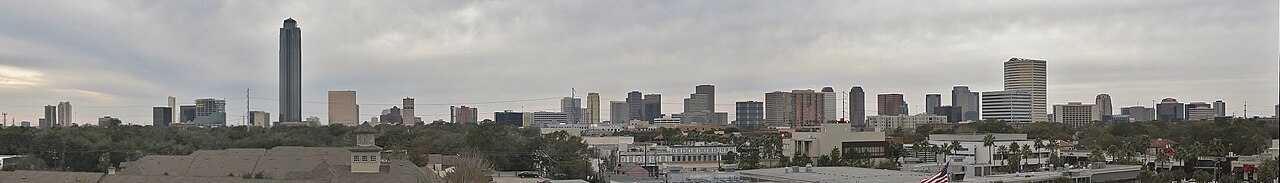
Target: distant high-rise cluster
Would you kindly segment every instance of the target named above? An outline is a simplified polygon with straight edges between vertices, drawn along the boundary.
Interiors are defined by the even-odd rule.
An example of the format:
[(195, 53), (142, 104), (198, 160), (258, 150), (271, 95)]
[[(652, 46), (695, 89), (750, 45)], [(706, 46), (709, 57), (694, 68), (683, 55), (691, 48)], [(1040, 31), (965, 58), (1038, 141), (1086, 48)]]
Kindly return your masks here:
[(954, 86), (951, 92), (952, 94), (952, 102), (953, 110), (959, 110), (962, 118), (958, 121), (978, 121), (980, 116), (979, 109), (979, 93), (970, 91), (969, 87), (961, 85), (962, 86)]
[(792, 127), (811, 126), (820, 125), (823, 121), (823, 110), (825, 99), (823, 94), (808, 89), (806, 90), (793, 90), (789, 92), (778, 91), (766, 93), (765, 98), (765, 119), (767, 125), (774, 126), (787, 126)]

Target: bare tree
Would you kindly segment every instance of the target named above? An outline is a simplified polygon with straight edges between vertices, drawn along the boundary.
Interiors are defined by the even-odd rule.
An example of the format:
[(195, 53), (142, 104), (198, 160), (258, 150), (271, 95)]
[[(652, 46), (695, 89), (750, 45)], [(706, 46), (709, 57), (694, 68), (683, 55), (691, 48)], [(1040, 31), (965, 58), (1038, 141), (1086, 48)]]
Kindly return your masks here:
[(459, 154), (460, 156), (455, 163), (453, 171), (445, 175), (445, 182), (454, 183), (487, 183), (492, 181), (492, 175), (494, 171), (493, 166), (490, 162), (487, 161), (481, 153), (474, 150), (465, 150)]

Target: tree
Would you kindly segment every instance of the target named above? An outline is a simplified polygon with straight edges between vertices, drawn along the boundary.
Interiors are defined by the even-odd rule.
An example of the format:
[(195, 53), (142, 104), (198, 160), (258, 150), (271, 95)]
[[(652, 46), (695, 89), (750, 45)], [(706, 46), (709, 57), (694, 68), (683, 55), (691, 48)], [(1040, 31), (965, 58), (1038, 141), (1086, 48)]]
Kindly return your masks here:
[(738, 163), (737, 158), (738, 160), (738, 153), (737, 153), (733, 151), (729, 151), (723, 156), (722, 157), (722, 162), (725, 164), (736, 164)]
[[(995, 144), (994, 142), (995, 142), (994, 136), (991, 134), (986, 134), (988, 135), (984, 136), (983, 142), (983, 146), (988, 147), (989, 151), (988, 150), (989, 153), (992, 152), (991, 149)], [(990, 158), (988, 164), (993, 164), (992, 159), (993, 161), (994, 157)]]
[(492, 181), (493, 166), (479, 153), (473, 150), (465, 150), (459, 157), (455, 163), (454, 172), (446, 174), (443, 178), (443, 182), (460, 183), (486, 183)]

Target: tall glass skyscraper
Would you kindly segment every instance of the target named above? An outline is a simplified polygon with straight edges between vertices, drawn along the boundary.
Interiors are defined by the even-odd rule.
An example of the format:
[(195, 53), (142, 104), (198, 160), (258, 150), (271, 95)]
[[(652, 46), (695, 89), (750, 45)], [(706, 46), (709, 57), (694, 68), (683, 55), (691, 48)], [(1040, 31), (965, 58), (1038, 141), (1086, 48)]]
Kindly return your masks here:
[(284, 21), (283, 26), (280, 30), (280, 68), (279, 103), (280, 122), (299, 122), (303, 121), (302, 117), (301, 92), (301, 49), (300, 28), (297, 27), (297, 22), (291, 18)]

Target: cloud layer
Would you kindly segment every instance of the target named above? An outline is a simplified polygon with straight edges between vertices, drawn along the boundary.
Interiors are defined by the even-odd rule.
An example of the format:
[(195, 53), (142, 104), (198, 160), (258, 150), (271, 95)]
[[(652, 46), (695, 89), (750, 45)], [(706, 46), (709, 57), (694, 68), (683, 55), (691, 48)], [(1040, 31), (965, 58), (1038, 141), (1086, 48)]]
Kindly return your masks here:
[[(278, 29), (283, 18), (297, 18), (303, 34), (304, 114), (326, 118), (325, 90), (356, 90), (364, 119), (407, 96), (417, 98), (419, 114), (426, 119), (446, 118), (449, 104), (544, 98), (570, 95), (571, 89), (600, 92), (605, 100), (621, 100), (631, 89), (665, 94), (665, 112), (680, 112), (679, 102), (698, 84), (716, 83), (719, 103), (763, 99), (763, 92), (829, 86), (843, 90), (861, 84), (869, 93), (897, 92), (907, 94), (914, 111), (923, 111), (923, 93), (948, 93), (951, 85), (970, 85), (976, 90), (1002, 90), (1001, 62), (1015, 56), (1049, 60), (1049, 102), (1091, 101), (1097, 93), (1110, 93), (1116, 106), (1149, 105), (1164, 96), (1187, 101), (1225, 100), (1238, 115), (1245, 100), (1251, 102), (1251, 114), (1271, 113), (1270, 106), (1277, 104), (1280, 28), (1276, 1), (1160, 1), (1156, 2), (1100, 1), (965, 1), (961, 2), (885, 1), (494, 1), (434, 2), (408, 1), (220, 1), (184, 2), (120, 1), (0, 1), (0, 99), (0, 110), (20, 119), (34, 121), (41, 114), (39, 106), (72, 100), (78, 122), (88, 122), (107, 114), (135, 123), (150, 123), (150, 106), (165, 105), (165, 96), (176, 96), (182, 104), (201, 97), (226, 98), (233, 125), (245, 109), (245, 89), (250, 89), (250, 109), (276, 112)], [(512, 110), (559, 110), (555, 99), (520, 102), (469, 104), (483, 111)], [(731, 105), (720, 105), (718, 111), (732, 111)]]

